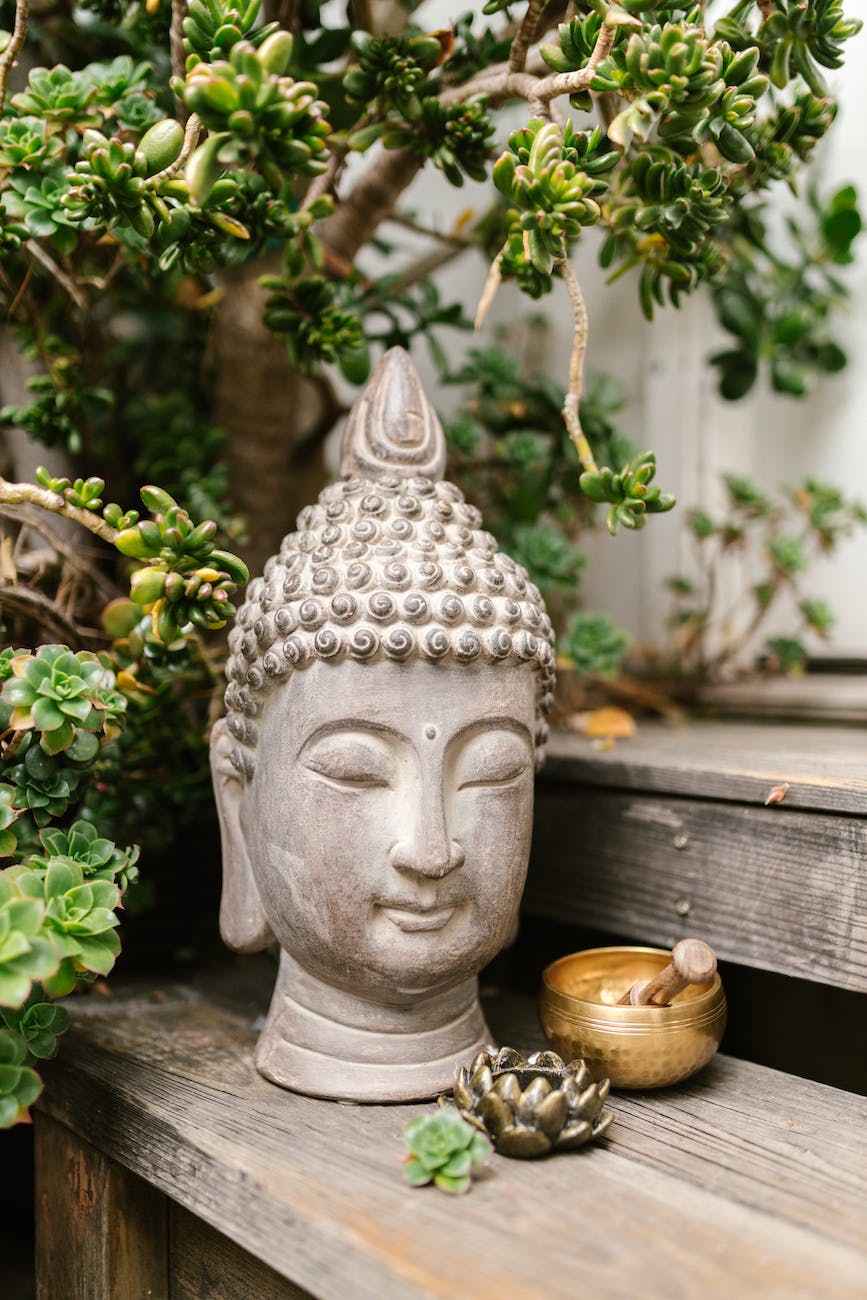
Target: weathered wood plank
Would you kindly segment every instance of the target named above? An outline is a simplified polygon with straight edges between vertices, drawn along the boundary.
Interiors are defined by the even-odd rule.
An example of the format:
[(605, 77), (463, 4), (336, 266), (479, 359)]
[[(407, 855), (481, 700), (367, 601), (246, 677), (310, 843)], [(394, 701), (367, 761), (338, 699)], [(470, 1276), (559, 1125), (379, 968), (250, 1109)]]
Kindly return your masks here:
[(810, 672), (798, 677), (758, 677), (744, 681), (707, 687), (699, 692), (698, 703), (716, 714), (753, 720), (757, 718), (803, 722), (814, 719), (824, 723), (866, 724), (867, 720), (867, 673), (861, 671), (856, 673)]
[(419, 1106), (346, 1107), (284, 1093), (262, 1080), (251, 1065), (256, 1007), (244, 1013), (186, 991), (155, 1004), (144, 997), (80, 1008), (40, 1103), (282, 1275), (319, 1297), (387, 1300), (414, 1297), (563, 1297), (586, 1293), (598, 1300), (703, 1295), (703, 1299), (852, 1297), (867, 1280), (867, 1238), (863, 1217), (864, 1182), (861, 1156), (867, 1136), (867, 1105), (857, 1097), (732, 1062), (714, 1065), (702, 1082), (663, 1096), (614, 1101), (618, 1117), (605, 1144), (534, 1164), (496, 1159), (465, 1202), (403, 1187), (400, 1166), (402, 1127)]
[(724, 722), (692, 722), (678, 727), (642, 720), (635, 737), (606, 752), (594, 748), (588, 739), (568, 732), (552, 732), (541, 788), (550, 780), (641, 791), (654, 791), (763, 805), (772, 786), (785, 782), (790, 785), (781, 808), (844, 812), (867, 817), (867, 742), (864, 731), (856, 728)]
[(42, 1112), (36, 1116), (36, 1300), (168, 1300), (166, 1199), (158, 1190)]
[(530, 913), (667, 946), (687, 935), (699, 935), (713, 946), (723, 959), (854, 990), (867, 990), (867, 819), (623, 792), (550, 781), (539, 788), (531, 865), (523, 905)]
[(173, 1202), (169, 1202), (170, 1269), (171, 1273), (171, 1300), (311, 1300), (310, 1292), (300, 1289), (232, 1242), (225, 1236)]

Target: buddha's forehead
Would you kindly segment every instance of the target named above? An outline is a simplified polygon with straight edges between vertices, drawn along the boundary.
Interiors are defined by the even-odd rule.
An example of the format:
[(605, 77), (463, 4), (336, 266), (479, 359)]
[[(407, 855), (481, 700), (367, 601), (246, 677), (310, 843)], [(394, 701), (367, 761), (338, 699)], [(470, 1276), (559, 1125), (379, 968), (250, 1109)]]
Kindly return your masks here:
[(381, 727), (415, 741), (425, 737), (443, 742), (473, 727), (508, 726), (524, 734), (532, 745), (536, 704), (536, 687), (533, 669), (527, 665), (434, 665), (417, 662), (403, 665), (382, 661), (370, 665), (347, 662), (338, 665), (316, 662), (293, 674), (283, 688), (269, 696), (260, 722), (260, 747), (296, 754), (311, 736), (328, 727)]

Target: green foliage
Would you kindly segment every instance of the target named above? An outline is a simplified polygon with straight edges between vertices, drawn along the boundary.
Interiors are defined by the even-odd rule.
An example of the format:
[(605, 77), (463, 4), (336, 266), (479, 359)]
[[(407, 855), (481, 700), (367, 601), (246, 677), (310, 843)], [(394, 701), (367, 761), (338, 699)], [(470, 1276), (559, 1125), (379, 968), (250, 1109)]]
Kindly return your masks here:
[(658, 485), (651, 485), (656, 471), (655, 455), (651, 452), (641, 452), (631, 458), (619, 472), (606, 467), (597, 471), (584, 471), (580, 481), (581, 490), (593, 501), (611, 503), (606, 518), (607, 528), (613, 536), (619, 523), (631, 530), (644, 527), (647, 514), (668, 512), (675, 504), (675, 500), (670, 494), (662, 493)]
[(828, 325), (844, 294), (835, 268), (853, 261), (852, 247), (862, 228), (855, 189), (846, 185), (824, 202), (814, 190), (809, 196), (811, 224), (807, 225), (791, 217), (788, 223), (788, 247), (785, 251), (767, 234), (763, 207), (752, 208), (748, 221), (742, 213), (731, 222), (731, 255), (726, 277), (715, 290), (714, 299), (719, 322), (734, 336), (732, 346), (710, 358), (718, 369), (720, 394), (733, 401), (750, 391), (765, 367), (775, 391), (798, 398), (809, 391), (818, 374), (838, 372), (847, 360)]
[(599, 154), (602, 132), (574, 133), (569, 125), (565, 132), (556, 124), (533, 118), (525, 128), (509, 136), (509, 151), (501, 156), (492, 173), (495, 186), (516, 210), (515, 221), (521, 232), (525, 257), (540, 275), (550, 275), (556, 262), (563, 260), (584, 226), (595, 224), (600, 218), (600, 208), (593, 197), (605, 191), (605, 183), (596, 178), (615, 164), (616, 153)]
[(425, 81), (428, 73), (440, 60), (442, 48), (438, 39), (429, 36), (375, 35), (365, 31), (355, 31), (351, 43), (359, 61), (343, 78), (343, 87), (349, 98), (380, 115), (394, 109), (409, 120), (418, 119), (422, 116), (422, 102), (418, 93)]
[(404, 1130), (404, 1142), (410, 1154), (406, 1161), (405, 1177), (410, 1186), (417, 1187), (433, 1182), (440, 1190), (453, 1194), (462, 1194), (470, 1189), (472, 1170), (482, 1165), (490, 1155), (491, 1147), (488, 1139), (460, 1117), (454, 1107), (443, 1108), (431, 1115), (422, 1115), (408, 1122)]
[[(834, 613), (825, 600), (806, 595), (801, 586), (816, 555), (831, 553), (841, 540), (867, 524), (866, 508), (835, 487), (810, 479), (781, 498), (770, 496), (749, 479), (727, 474), (723, 479), (727, 501), (725, 513), (719, 519), (697, 509), (687, 515), (696, 550), (696, 575), (677, 575), (667, 583), (675, 602), (671, 621), (675, 631), (668, 671), (672, 679), (684, 682), (687, 694), (695, 685), (744, 668), (743, 653), (755, 650), (770, 610), (785, 607), (795, 623), (790, 633), (764, 642), (767, 667), (786, 672), (801, 671), (808, 653), (800, 637), (807, 631), (826, 640), (834, 623)], [(753, 575), (748, 586), (744, 577), (745, 568)]]
[(35, 1071), (27, 1065), (27, 1048), (18, 1035), (8, 1030), (0, 1030), (0, 1128), (7, 1127), (28, 1117), (28, 1108), (37, 1098), (41, 1090), (41, 1083)]
[(265, 24), (257, 27), (261, 0), (248, 0), (247, 5), (239, 6), (225, 3), (221, 0), (189, 0), (186, 16), (183, 21), (184, 48), (189, 56), (187, 66), (189, 70), (200, 62), (218, 62), (238, 44), (244, 40), (259, 46), (279, 28), (277, 23)]
[(604, 615), (579, 612), (573, 615), (560, 642), (560, 651), (567, 656), (576, 672), (583, 675), (593, 674), (605, 677), (615, 677), (619, 671), (629, 640), (627, 634), (615, 625)]
[(724, 256), (713, 239), (713, 232), (731, 215), (732, 195), (722, 170), (680, 161), (671, 150), (660, 145), (649, 147), (638, 153), (622, 174), (620, 187), (605, 206), (610, 232), (599, 257), (605, 267), (622, 260), (624, 269), (641, 263), (640, 295), (642, 310), (647, 319), (653, 319), (654, 304), (664, 305), (666, 286), (670, 300), (676, 307), (682, 294), (690, 291), (702, 280), (717, 280), (724, 268)]
[(324, 170), (328, 150), (326, 141), (331, 129), (326, 117), (327, 105), (316, 97), (316, 86), (307, 82), (297, 82), (285, 74), (293, 44), (288, 32), (275, 31), (258, 49), (248, 42), (233, 43), (229, 59), (194, 65), (178, 89), (188, 108), (197, 114), (211, 133), (190, 159), (185, 176), (192, 198), (203, 203), (225, 166), (256, 166), (273, 190), (279, 190), (290, 175), (312, 175)]
[(0, 702), (11, 709), (7, 725), (17, 731), (37, 730), (41, 733), (39, 744), (44, 753), (53, 755), (66, 751), (76, 761), (88, 760), (96, 754), (98, 746), (97, 734), (102, 733), (108, 738), (117, 733), (119, 721), (127, 703), (114, 689), (114, 676), (97, 657), (86, 652), (73, 653), (63, 646), (42, 646), (34, 656), (21, 656), (13, 659), (13, 674), (0, 689)]
[(463, 186), (465, 175), (476, 181), (487, 180), (487, 164), (491, 155), (491, 141), (495, 128), (486, 111), (486, 98), (479, 96), (459, 104), (445, 105), (433, 96), (422, 100), (418, 118), (393, 124), (380, 136), (386, 149), (406, 147), (412, 152), (430, 160), (453, 186)]
[(553, 522), (538, 522), (533, 524), (518, 524), (513, 531), (510, 546), (510, 552), (514, 559), (526, 567), (544, 594), (555, 588), (561, 588), (568, 592), (574, 591), (587, 558), (563, 533)]
[(75, 356), (62, 353), (56, 356), (47, 374), (35, 374), (27, 382), (27, 388), (34, 396), (28, 404), (6, 406), (0, 409), (0, 424), (23, 428), (30, 438), (46, 447), (61, 445), (74, 454), (80, 453), (88, 438), (89, 432), (100, 420), (103, 412), (113, 404), (114, 396), (105, 386), (88, 384)]

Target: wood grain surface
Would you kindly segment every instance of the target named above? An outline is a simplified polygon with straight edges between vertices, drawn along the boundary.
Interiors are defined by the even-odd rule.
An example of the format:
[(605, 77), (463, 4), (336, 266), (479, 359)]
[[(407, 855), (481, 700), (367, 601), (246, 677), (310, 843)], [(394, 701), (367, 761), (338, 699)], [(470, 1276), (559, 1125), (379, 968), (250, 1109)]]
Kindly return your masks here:
[[(701, 1295), (703, 1299), (850, 1300), (867, 1286), (864, 1155), (867, 1144), (867, 1102), (855, 1096), (736, 1061), (717, 1059), (696, 1081), (665, 1093), (613, 1098), (615, 1121), (602, 1144), (533, 1163), (494, 1158), (467, 1198), (450, 1198), (430, 1188), (411, 1191), (401, 1181), (402, 1128), (420, 1106), (344, 1106), (285, 1093), (259, 1077), (252, 1064), (255, 1024), (267, 995), (246, 1002), (238, 988), (230, 1001), (214, 987), (210, 993), (186, 987), (80, 1003), (60, 1057), (47, 1068), (43, 1108), (279, 1273), (323, 1300), (407, 1300), (415, 1297), (592, 1300), (658, 1300)], [(524, 1007), (494, 1007), (499, 1038), (529, 1050), (539, 1032)]]
[[(169, 1293), (166, 1241), (166, 1204), (164, 1196), (142, 1178), (80, 1140), (68, 1129), (41, 1112), (36, 1118), (36, 1216), (41, 1228), (37, 1235), (37, 1300), (165, 1300)], [(0, 1260), (0, 1290), (2, 1294), (2, 1264)]]
[(523, 907), (531, 913), (667, 947), (686, 936), (701, 936), (722, 959), (854, 990), (867, 990), (867, 819), (788, 810), (788, 806), (759, 807), (673, 796), (622, 792), (549, 780), (539, 786), (531, 863)]
[(607, 751), (595, 749), (590, 741), (580, 735), (559, 731), (552, 732), (541, 784), (551, 780), (631, 790), (652, 791), (763, 805), (772, 787), (784, 783), (790, 785), (781, 808), (841, 812), (867, 817), (867, 733), (861, 728), (738, 722), (690, 722), (679, 727), (651, 721), (640, 721), (636, 736)]
[(171, 1283), (170, 1300), (311, 1300), (310, 1293), (297, 1287), (247, 1252), (234, 1245), (227, 1237), (175, 1203), (169, 1201), (169, 1251)]

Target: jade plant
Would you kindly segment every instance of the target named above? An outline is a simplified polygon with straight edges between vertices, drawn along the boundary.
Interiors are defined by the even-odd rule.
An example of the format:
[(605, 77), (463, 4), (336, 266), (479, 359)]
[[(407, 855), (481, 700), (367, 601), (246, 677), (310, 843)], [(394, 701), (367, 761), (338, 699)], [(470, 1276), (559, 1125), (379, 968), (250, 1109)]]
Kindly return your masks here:
[[(259, 562), (275, 551), (292, 518), (297, 476), (342, 413), (327, 365), (357, 384), (368, 372), (371, 344), (436, 340), (441, 327), (467, 325), (474, 304), (443, 302), (428, 275), (445, 261), (476, 252), (491, 264), (477, 319), (481, 320), (503, 281), (538, 300), (561, 284), (575, 318), (574, 350), (563, 388), (562, 417), (581, 465), (570, 490), (606, 506), (609, 527), (637, 529), (674, 503), (648, 452), (628, 468), (597, 456), (587, 434), (582, 370), (590, 323), (571, 257), (590, 226), (602, 230), (599, 257), (612, 276), (634, 275), (639, 308), (648, 316), (707, 284), (733, 343), (716, 358), (727, 396), (739, 396), (765, 371), (780, 390), (792, 394), (843, 363), (829, 323), (843, 292), (833, 268), (844, 265), (859, 216), (849, 191), (819, 204), (821, 271), (797, 288), (808, 253), (794, 259), (789, 277), (764, 229), (763, 210), (784, 185), (794, 190), (836, 111), (824, 74), (839, 67), (860, 24), (837, 0), (741, 0), (728, 10), (653, 0), (584, 0), (569, 7), (496, 0), (460, 15), (449, 29), (427, 31), (416, 5), (358, 10), (342, 4), (286, 10), (233, 0), (96, 0), (46, 16), (27, 0), (0, 3), (0, 301), (37, 367), (30, 400), (8, 409), (5, 419), (73, 450), (89, 472), (122, 472), (162, 438), (156, 412), (170, 396), (183, 405), (189, 457), (210, 446), (208, 475), (232, 463), (231, 506), (221, 484), (222, 509), (258, 517), (249, 553)], [(409, 187), (422, 167), (439, 173), (447, 186), (489, 181), (452, 229), (438, 229), (414, 213)], [(375, 276), (364, 266), (367, 247), (395, 254), (406, 226), (430, 245), (417, 260)], [(770, 328), (756, 318), (757, 307), (781, 301), (781, 288), (792, 304)], [(499, 110), (523, 104), (525, 122), (503, 134)], [(263, 393), (262, 406), (237, 400), (251, 390)], [(226, 447), (205, 434), (224, 426)], [(267, 331), (286, 346), (282, 362)]]
[(0, 1127), (24, 1119), (41, 1086), (33, 1064), (54, 1055), (69, 1017), (54, 1000), (111, 972), (120, 949), (118, 929), (123, 896), (138, 877), (138, 847), (123, 848), (101, 831), (99, 805), (88, 802), (94, 788), (110, 789), (117, 773), (111, 755), (129, 725), (135, 732), (137, 698), (158, 693), (151, 664), (160, 656), (173, 656), (181, 679), (185, 663), (198, 654), (199, 631), (220, 628), (234, 611), (230, 596), (247, 578), (246, 568), (234, 554), (215, 548), (216, 522), (196, 524), (163, 489), (147, 486), (140, 493), (147, 515), (102, 501), (104, 483), (94, 478), (72, 482), (39, 469), (36, 483), (0, 482), (0, 505), (31, 508), (66, 517), (112, 545), (126, 569), (130, 596), (113, 600), (105, 611), (102, 649), (76, 650), (62, 644), (44, 644), (32, 651), (9, 646), (0, 653), (0, 857), (6, 861), (0, 872), (0, 1022)]

